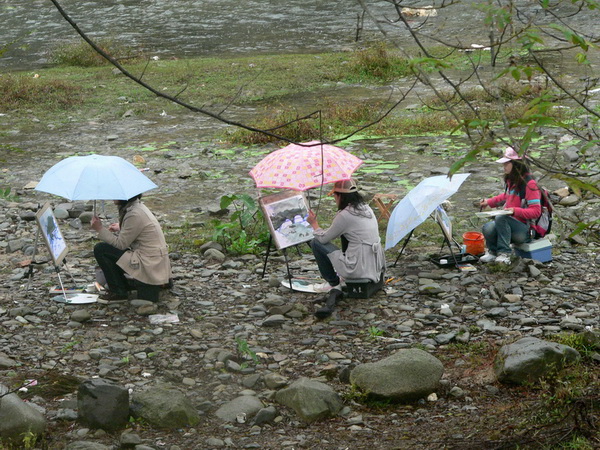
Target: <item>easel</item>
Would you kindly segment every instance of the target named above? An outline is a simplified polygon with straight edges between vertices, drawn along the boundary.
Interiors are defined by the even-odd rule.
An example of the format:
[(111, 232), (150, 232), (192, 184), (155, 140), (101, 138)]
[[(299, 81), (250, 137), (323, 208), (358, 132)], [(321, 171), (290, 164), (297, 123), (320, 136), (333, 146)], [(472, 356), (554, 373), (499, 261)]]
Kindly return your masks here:
[[(272, 245), (274, 244), (274, 234), (284, 225), (278, 225), (277, 231), (273, 223), (274, 217), (278, 217), (281, 220), (280, 214), (282, 210), (288, 212), (288, 209), (280, 209), (274, 205), (284, 205), (292, 210), (297, 209), (296, 214), (300, 214), (301, 218), (308, 214), (309, 208), (306, 202), (306, 198), (293, 191), (288, 191), (263, 197), (259, 197), (259, 201), (269, 228), (270, 234), (261, 278), (265, 278), (266, 268)], [(276, 246), (282, 253), (285, 259), (287, 274), (287, 278), (291, 284), (292, 278), (287, 251), (287, 247), (295, 246), (300, 257), (301, 255), (298, 245), (308, 241), (303, 238), (295, 241), (290, 241), (291, 245), (284, 247), (284, 245), (279, 245), (279, 241), (275, 241)], [(290, 217), (285, 216), (287, 222), (291, 224)], [(291, 226), (297, 226), (296, 222)]]
[[(35, 240), (33, 253), (28, 268), (27, 276), (28, 280), (26, 288), (26, 293), (30, 292), (29, 291), (34, 272), (34, 264), (42, 264), (35, 262), (39, 240), (40, 231), (40, 227), (38, 226)], [(60, 275), (60, 264), (54, 264), (55, 272), (56, 272), (65, 302), (68, 303), (69, 301), (67, 297), (65, 288)], [(67, 273), (71, 278), (73, 284), (75, 284), (75, 280), (73, 276), (69, 270), (66, 262), (66, 258), (63, 257), (61, 262), (64, 266)]]
[[(266, 272), (266, 268), (269, 255), (273, 240), (272, 235), (270, 235), (264, 262), (263, 269), (261, 276), (261, 278), (264, 278)], [(287, 272), (287, 279), (291, 282), (292, 278), (291, 271), (290, 272), (289, 262), (287, 254), (287, 248), (281, 249), (281, 250), (285, 260)], [(301, 256), (300, 250), (296, 244), (296, 247), (300, 256)]]
[[(453, 250), (452, 242), (459, 250), (461, 246), (452, 236), (452, 228), (450, 220), (441, 206), (438, 206), (434, 213), (434, 219), (441, 229), (444, 239), (440, 248), (440, 252), (447, 245), (454, 265), (458, 268), (459, 261)], [(398, 261), (411, 238), (414, 231), (414, 229), (409, 232), (409, 233), (405, 239), (402, 247), (392, 267), (396, 267)]]
[[(34, 249), (28, 272), (28, 280), (26, 292), (29, 291), (31, 280), (33, 276), (33, 266), (35, 262), (39, 240), (40, 232), (43, 233), (44, 239), (52, 260), (58, 277), (62, 295), (65, 303), (88, 303), (95, 302), (98, 296), (91, 294), (70, 294), (68, 298), (60, 273), (60, 267), (63, 263), (74, 284), (75, 279), (68, 269), (66, 262), (66, 255), (68, 252), (68, 248), (61, 233), (49, 203), (46, 203), (36, 214), (36, 220), (38, 225)], [(59, 295), (55, 300), (60, 297)]]

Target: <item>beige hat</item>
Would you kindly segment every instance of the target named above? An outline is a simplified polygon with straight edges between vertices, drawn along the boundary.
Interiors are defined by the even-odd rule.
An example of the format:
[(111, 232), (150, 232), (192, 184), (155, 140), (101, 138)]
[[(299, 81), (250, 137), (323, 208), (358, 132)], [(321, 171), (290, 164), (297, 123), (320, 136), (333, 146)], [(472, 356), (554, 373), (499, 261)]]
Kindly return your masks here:
[(344, 180), (335, 182), (332, 192), (343, 193), (348, 193), (357, 192), (358, 188), (355, 180), (353, 179), (347, 179), (349, 180)]

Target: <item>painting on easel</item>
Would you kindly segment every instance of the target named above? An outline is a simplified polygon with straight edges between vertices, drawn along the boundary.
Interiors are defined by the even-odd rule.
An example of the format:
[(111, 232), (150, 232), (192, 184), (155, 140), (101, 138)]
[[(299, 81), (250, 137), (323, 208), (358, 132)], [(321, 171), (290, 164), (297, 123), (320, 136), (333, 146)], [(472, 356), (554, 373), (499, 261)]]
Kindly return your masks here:
[(40, 230), (55, 266), (60, 265), (68, 252), (68, 248), (49, 203), (46, 203), (36, 214), (36, 218)]
[(268, 195), (260, 198), (259, 202), (261, 206), (277, 249), (282, 249), (309, 241), (313, 238), (313, 229), (307, 221), (309, 209), (305, 194), (295, 191), (286, 191), (280, 193)]

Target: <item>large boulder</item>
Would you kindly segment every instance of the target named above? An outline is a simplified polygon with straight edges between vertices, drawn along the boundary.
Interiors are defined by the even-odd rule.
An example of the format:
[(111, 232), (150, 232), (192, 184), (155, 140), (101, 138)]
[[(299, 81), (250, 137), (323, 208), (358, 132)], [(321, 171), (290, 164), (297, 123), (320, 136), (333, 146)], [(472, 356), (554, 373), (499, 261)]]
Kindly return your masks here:
[(444, 370), (443, 365), (439, 360), (430, 354), (420, 349), (404, 349), (378, 362), (362, 364), (354, 368), (350, 374), (350, 382), (371, 397), (388, 399), (398, 402), (408, 402), (420, 399), (436, 391), (439, 387), (440, 380)]
[(77, 398), (78, 412), (78, 420), (89, 427), (102, 429), (110, 432), (115, 431), (126, 426), (129, 418), (129, 394), (127, 389), (111, 381), (102, 379), (91, 379), (85, 381), (79, 386)]
[(45, 431), (46, 425), (46, 421), (44, 417), (40, 412), (21, 400), (15, 393), (7, 393), (11, 391), (7, 386), (0, 384), (0, 439), (7, 442), (22, 443), (24, 437), (30, 433), (35, 436), (39, 436)]
[(277, 392), (274, 398), (277, 402), (294, 410), (301, 420), (308, 424), (328, 417), (337, 415), (343, 406), (343, 402), (336, 392), (329, 386), (323, 383), (305, 378), (301, 378), (288, 387)]
[(527, 337), (500, 348), (494, 362), (494, 369), (498, 380), (503, 383), (520, 384), (531, 382), (557, 371), (579, 360), (580, 356), (577, 350), (565, 345), (546, 341), (533, 337)]
[(172, 429), (196, 425), (200, 420), (199, 414), (189, 399), (176, 389), (166, 385), (162, 385), (140, 392), (135, 392), (132, 396), (130, 409), (133, 416), (142, 418), (154, 426), (161, 428), (168, 428)]

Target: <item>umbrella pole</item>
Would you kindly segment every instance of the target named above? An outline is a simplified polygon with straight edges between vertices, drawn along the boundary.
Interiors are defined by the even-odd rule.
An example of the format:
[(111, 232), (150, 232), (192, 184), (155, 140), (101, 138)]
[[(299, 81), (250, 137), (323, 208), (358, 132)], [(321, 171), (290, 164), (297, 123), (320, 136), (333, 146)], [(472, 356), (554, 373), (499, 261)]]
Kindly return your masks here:
[(404, 241), (404, 243), (393, 265), (393, 267), (396, 267), (396, 265), (403, 252), (407, 245), (413, 233), (414, 229), (410, 231), (410, 232)]

